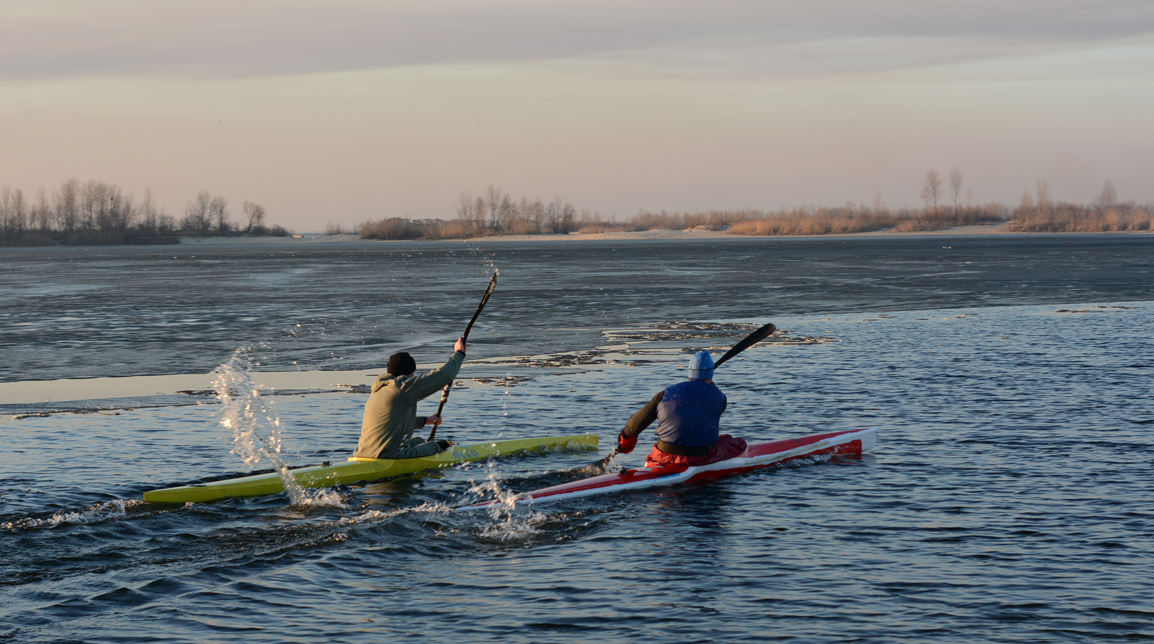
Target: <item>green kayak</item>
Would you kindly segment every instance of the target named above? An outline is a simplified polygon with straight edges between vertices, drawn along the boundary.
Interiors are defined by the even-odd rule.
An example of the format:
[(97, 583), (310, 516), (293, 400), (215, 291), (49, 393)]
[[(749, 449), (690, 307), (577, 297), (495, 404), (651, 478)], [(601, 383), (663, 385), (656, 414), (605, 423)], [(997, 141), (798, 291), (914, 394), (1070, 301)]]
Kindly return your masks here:
[[(453, 445), (450, 449), (430, 457), (406, 459), (368, 459), (352, 457), (346, 462), (305, 467), (291, 470), (294, 478), (304, 488), (319, 488), (379, 479), (447, 467), (460, 463), (520, 453), (557, 450), (597, 451), (599, 438), (595, 433), (561, 436), (532, 438), (463, 445)], [(230, 498), (268, 495), (284, 492), (284, 483), (278, 473), (272, 472), (231, 479), (148, 491), (144, 493), (144, 500), (159, 503), (207, 502)]]

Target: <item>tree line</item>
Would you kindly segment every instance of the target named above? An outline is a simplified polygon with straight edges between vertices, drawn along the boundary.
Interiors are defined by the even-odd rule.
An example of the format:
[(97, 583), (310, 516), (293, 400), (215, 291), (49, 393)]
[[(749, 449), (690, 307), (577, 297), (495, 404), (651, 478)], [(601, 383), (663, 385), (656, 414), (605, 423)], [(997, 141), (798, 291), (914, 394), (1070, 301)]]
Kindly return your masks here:
[(872, 205), (848, 203), (838, 207), (796, 207), (770, 211), (717, 211), (699, 214), (696, 221), (714, 230), (723, 229), (734, 234), (763, 235), (802, 235), (845, 234), (876, 231), (913, 232), (939, 230), (953, 227), (1004, 224), (1004, 230), (1014, 232), (1127, 232), (1154, 231), (1154, 203), (1141, 206), (1132, 201), (1121, 202), (1114, 183), (1107, 180), (1098, 196), (1089, 204), (1076, 204), (1053, 200), (1047, 179), (1039, 179), (1033, 192), (1027, 190), (1016, 208), (999, 202), (974, 203), (971, 191), (966, 188), (964, 172), (955, 167), (945, 179), (935, 168), (927, 171), (920, 184), (923, 207), (888, 208), (878, 192)]
[(242, 221), (234, 222), (229, 203), (224, 197), (202, 190), (187, 206), (183, 216), (178, 220), (156, 205), (149, 189), (139, 201), (116, 185), (93, 180), (82, 183), (74, 178), (66, 181), (55, 191), (40, 190), (34, 199), (29, 199), (20, 189), (0, 188), (0, 245), (13, 246), (48, 245), (89, 245), (177, 243), (180, 236), (288, 235), (289, 231), (278, 225), (266, 225), (266, 210), (253, 202), (242, 203)]
[[(499, 188), (490, 186), (487, 192), (478, 196), (462, 192), (456, 210), (456, 218), (451, 220), (431, 219), (413, 220), (397, 217), (363, 223), (359, 227), (360, 237), (368, 239), (423, 239), (470, 238), (506, 234), (565, 234), (576, 231), (582, 216), (573, 205), (562, 201), (559, 196), (547, 204), (539, 199), (522, 198), (517, 200)], [(588, 222), (593, 216), (587, 212), (583, 215)]]
[(945, 178), (935, 168), (928, 171), (920, 182), (922, 207), (889, 208), (878, 192), (871, 204), (848, 203), (832, 207), (799, 206), (771, 210), (643, 211), (624, 221), (587, 210), (579, 210), (559, 198), (547, 204), (525, 198), (516, 200), (499, 188), (491, 187), (480, 197), (462, 192), (454, 219), (419, 219), (391, 218), (359, 225), (361, 238), (384, 239), (455, 239), (507, 234), (552, 234), (704, 229), (747, 235), (805, 235), (846, 234), (877, 231), (910, 232), (929, 231), (961, 226), (1004, 225), (1004, 230), (1016, 232), (1099, 232), (1154, 231), (1154, 203), (1141, 206), (1132, 201), (1122, 202), (1113, 183), (1107, 180), (1098, 196), (1089, 205), (1055, 201), (1045, 178), (1038, 181), (1032, 193), (1029, 189), (1015, 208), (999, 202), (975, 203), (962, 171), (955, 166)]
[(1007, 227), (1011, 230), (1025, 232), (1125, 232), (1154, 231), (1154, 204), (1138, 205), (1132, 201), (1120, 202), (1115, 184), (1107, 180), (1096, 198), (1089, 204), (1079, 204), (1057, 201), (1052, 198), (1047, 180), (1039, 179), (1033, 192), (1026, 190)]

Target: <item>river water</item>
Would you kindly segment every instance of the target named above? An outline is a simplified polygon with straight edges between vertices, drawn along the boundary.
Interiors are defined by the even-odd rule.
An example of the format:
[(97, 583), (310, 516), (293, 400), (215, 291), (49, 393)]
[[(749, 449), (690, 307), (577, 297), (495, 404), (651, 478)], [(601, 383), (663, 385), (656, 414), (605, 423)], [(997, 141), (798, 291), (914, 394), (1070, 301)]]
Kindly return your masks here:
[[(581, 641), (1024, 642), (1154, 640), (1154, 461), (1151, 369), (1154, 347), (1154, 235), (1070, 235), (666, 241), (407, 243), (195, 243), (163, 248), (0, 249), (0, 640), (27, 642), (376, 642), (388, 640), (538, 642)], [(274, 467), (252, 449), (254, 439), (277, 435), (282, 460), (294, 465), (346, 459), (356, 443), (367, 385), (391, 352), (408, 348), (424, 368), (446, 359), (495, 270), (500, 284), (470, 336), (470, 351), (439, 432), (461, 442), (587, 432), (601, 435), (601, 451), (523, 456), (317, 493), (173, 506), (146, 504), (143, 491)], [(878, 429), (878, 448), (861, 458), (817, 459), (696, 486), (589, 498), (506, 516), (450, 511), (485, 494), (525, 491), (578, 478), (578, 469), (607, 454), (625, 418), (663, 387), (683, 379), (689, 354), (704, 347), (719, 353), (768, 320), (781, 332), (718, 369), (716, 380), (730, 400), (724, 430), (754, 441), (870, 426)], [(264, 388), (240, 406), (212, 386), (212, 370)], [(249, 415), (243, 433), (221, 426), (230, 415)], [(646, 449), (615, 461), (637, 467)]]

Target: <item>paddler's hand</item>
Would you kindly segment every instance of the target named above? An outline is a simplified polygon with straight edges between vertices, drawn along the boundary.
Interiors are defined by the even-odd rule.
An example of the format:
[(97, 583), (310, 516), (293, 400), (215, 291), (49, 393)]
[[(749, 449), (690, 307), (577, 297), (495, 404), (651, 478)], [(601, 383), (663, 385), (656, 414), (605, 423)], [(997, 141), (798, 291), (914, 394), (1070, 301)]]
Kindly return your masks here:
[(426, 421), (425, 426), (432, 424), (435, 426), (439, 426), (442, 422), (442, 417), (437, 414), (433, 414), (426, 417)]
[(462, 353), (466, 353), (466, 341), (463, 337), (459, 337), (456, 342), (454, 346), (455, 351), (458, 351)]
[(618, 444), (617, 451), (620, 453), (627, 454), (631, 453), (636, 446), (638, 441), (638, 436), (626, 437), (622, 431), (618, 438)]

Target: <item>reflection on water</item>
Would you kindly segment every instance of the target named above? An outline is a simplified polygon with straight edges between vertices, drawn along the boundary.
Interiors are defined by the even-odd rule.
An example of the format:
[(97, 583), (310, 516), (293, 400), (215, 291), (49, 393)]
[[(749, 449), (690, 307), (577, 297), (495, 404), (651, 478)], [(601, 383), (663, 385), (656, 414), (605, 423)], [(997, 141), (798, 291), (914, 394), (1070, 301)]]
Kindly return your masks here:
[[(1154, 639), (1154, 612), (1144, 607), (1154, 563), (1150, 372), (1154, 359), (1154, 309), (1149, 247), (1031, 238), (1021, 242), (953, 240), (949, 251), (919, 242), (860, 242), (839, 256), (833, 243), (601, 246), (551, 246), (547, 263), (531, 244), (497, 251), (503, 281), (471, 335), (470, 352), (440, 431), (463, 442), (590, 431), (602, 436), (600, 455), (561, 452), (504, 459), (326, 491), (334, 500), (323, 505), (282, 495), (162, 508), (140, 500), (146, 489), (348, 457), (357, 441), (370, 372), (349, 387), (261, 388), (252, 370), (302, 368), (351, 362), (379, 368), (381, 354), (408, 345), (424, 365), (443, 362), (487, 275), (478, 254), (445, 246), (409, 246), (403, 263), (394, 245), (321, 252), (317, 259), (221, 250), (211, 266), (184, 255), (160, 263), (124, 250), (121, 267), (172, 287), (149, 303), (97, 269), (107, 269), (115, 250), (73, 268), (80, 283), (105, 281), (116, 299), (29, 301), (50, 320), (76, 306), (93, 306), (110, 325), (109, 368), (136, 375), (219, 369), (220, 389), (147, 407), (115, 401), (72, 413), (0, 417), (0, 639), (24, 642), (383, 641), (741, 641), (1032, 642)], [(610, 450), (625, 419), (659, 389), (681, 378), (694, 348), (725, 349), (749, 326), (770, 321), (807, 342), (766, 341), (719, 368), (715, 378), (729, 399), (723, 430), (753, 441), (865, 426), (880, 430), (874, 454), (785, 465), (707, 484), (591, 498), (497, 514), (451, 512), (483, 493), (499, 497), (574, 480)], [(8, 348), (31, 337), (4, 325), (7, 374), (77, 374), (100, 371), (102, 353), (77, 352), (64, 329), (9, 355)], [(130, 306), (142, 307), (142, 319), (203, 320), (208, 327), (169, 337), (152, 329), (135, 338)], [(243, 272), (267, 263), (269, 293), (233, 301)], [(221, 276), (227, 286), (214, 295), (203, 284), (177, 297), (192, 268)], [(367, 267), (387, 268), (404, 288), (367, 292)], [(328, 322), (278, 340), (269, 329), (305, 316)], [(272, 345), (230, 357), (237, 346), (258, 345), (249, 328)], [(646, 449), (616, 459), (616, 464), (638, 467)], [(2, 307), (1, 322), (24, 321), (14, 308)], [(48, 281), (58, 268), (37, 259)]]

